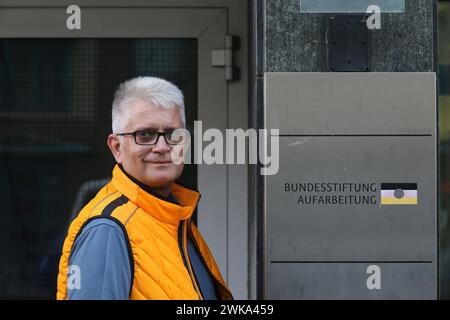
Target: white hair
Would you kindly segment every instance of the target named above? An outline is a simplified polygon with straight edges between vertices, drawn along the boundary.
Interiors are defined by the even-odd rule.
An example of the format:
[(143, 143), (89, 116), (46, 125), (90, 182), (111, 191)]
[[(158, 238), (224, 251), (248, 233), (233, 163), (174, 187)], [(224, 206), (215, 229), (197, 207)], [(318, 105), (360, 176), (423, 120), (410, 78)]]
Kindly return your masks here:
[(113, 133), (118, 133), (123, 130), (128, 120), (128, 117), (125, 109), (130, 102), (141, 101), (168, 109), (176, 107), (179, 109), (184, 128), (186, 124), (185, 115), (184, 98), (180, 89), (173, 84), (163, 79), (155, 77), (138, 77), (126, 81), (120, 84), (114, 96), (114, 100), (112, 106), (112, 127)]

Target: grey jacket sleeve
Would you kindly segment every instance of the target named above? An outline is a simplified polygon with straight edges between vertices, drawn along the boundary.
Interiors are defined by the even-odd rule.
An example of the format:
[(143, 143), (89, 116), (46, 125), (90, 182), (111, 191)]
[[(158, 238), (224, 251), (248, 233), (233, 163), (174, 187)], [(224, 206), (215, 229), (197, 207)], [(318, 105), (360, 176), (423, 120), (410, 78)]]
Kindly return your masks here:
[(97, 299), (120, 300), (128, 299), (132, 280), (130, 262), (126, 239), (122, 229), (118, 224), (110, 219), (104, 218), (101, 218), (90, 221), (84, 228), (74, 243), (69, 261), (69, 269), (67, 297), (68, 300), (86, 300)]

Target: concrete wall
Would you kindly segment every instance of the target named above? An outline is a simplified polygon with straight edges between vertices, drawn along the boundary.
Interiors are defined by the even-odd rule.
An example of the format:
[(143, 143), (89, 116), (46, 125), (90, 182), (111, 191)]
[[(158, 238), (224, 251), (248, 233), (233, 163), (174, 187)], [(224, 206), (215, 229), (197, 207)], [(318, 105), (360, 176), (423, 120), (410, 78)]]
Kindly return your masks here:
[[(308, 14), (300, 13), (299, 0), (265, 0), (266, 13), (265, 26), (266, 47), (265, 72), (326, 72), (326, 32), (329, 14)], [(435, 44), (433, 20), (434, 14), (434, 0), (407, 0), (405, 13), (383, 13), (381, 30), (369, 33), (370, 70), (374, 72), (421, 72), (434, 71), (435, 51)]]

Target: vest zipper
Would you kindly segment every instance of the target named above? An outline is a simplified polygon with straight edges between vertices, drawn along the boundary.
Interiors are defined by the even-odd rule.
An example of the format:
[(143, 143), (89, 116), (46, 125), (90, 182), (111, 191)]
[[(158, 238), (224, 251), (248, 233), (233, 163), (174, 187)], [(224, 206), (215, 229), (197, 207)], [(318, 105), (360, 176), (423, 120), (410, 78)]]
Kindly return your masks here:
[[(188, 232), (191, 237), (192, 242), (198, 253), (202, 262), (213, 280), (215, 285), (216, 285), (226, 292), (228, 294), (232, 297), (231, 293), (228, 288), (223, 285), (213, 274), (201, 253), (200, 249), (192, 232), (191, 225), (191, 221), (189, 221), (188, 230)], [(217, 300), (223, 300), (221, 290), (216, 287), (216, 292)]]
[(179, 225), (178, 234), (178, 242), (183, 261), (184, 264), (189, 274), (191, 281), (196, 292), (200, 300), (204, 300), (204, 299), (200, 291), (198, 284), (196, 280), (196, 277), (191, 267), (187, 247), (187, 245), (186, 220), (182, 220)]

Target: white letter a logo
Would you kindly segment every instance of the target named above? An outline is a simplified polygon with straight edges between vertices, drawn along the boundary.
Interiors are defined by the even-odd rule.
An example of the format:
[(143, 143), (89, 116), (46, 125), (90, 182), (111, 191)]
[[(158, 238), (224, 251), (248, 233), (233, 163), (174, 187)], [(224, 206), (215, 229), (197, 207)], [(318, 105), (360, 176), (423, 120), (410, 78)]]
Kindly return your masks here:
[(372, 5), (367, 8), (367, 13), (372, 14), (372, 15), (367, 18), (367, 26), (369, 30), (372, 30), (377, 29), (377, 30), (381, 29), (381, 8), (376, 5)]
[(80, 30), (81, 28), (81, 10), (79, 6), (75, 5), (70, 5), (69, 7), (68, 5), (66, 12), (68, 14), (72, 14), (67, 18), (66, 23), (66, 25), (69, 30), (73, 30), (75, 29)]
[(369, 290), (377, 289), (381, 289), (381, 270), (379, 266), (375, 265), (369, 265), (367, 269), (366, 273), (371, 275), (368, 278), (366, 283)]
[(77, 289), (81, 289), (81, 271), (79, 266), (75, 265), (70, 265), (68, 271), (68, 275), (67, 286), (69, 290)]

